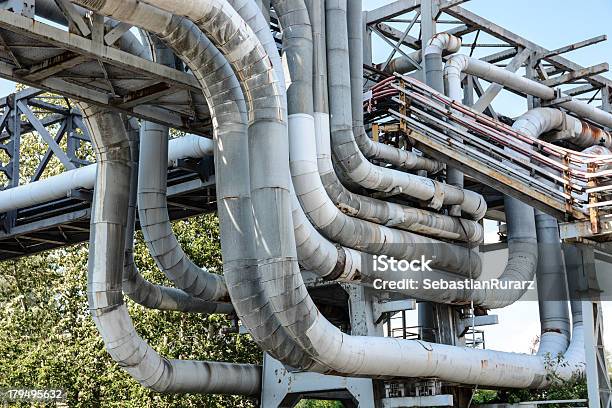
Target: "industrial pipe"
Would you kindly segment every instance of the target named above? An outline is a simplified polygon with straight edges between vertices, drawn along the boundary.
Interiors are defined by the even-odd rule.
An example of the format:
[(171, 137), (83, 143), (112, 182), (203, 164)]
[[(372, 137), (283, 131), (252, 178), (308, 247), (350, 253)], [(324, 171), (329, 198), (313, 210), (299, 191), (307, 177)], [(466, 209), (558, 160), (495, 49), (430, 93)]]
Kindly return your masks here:
[(326, 13), (328, 60), (329, 90), (331, 113), (332, 149), (343, 169), (353, 181), (368, 189), (404, 195), (429, 203), (430, 207), (437, 210), (444, 205), (460, 205), (463, 212), (476, 220), (481, 219), (486, 211), (486, 203), (483, 197), (476, 193), (422, 177), (387, 168), (378, 167), (367, 161), (357, 146), (352, 129), (352, 112), (346, 101), (351, 97), (349, 75), (350, 71), (347, 46), (346, 0), (326, 2)]
[[(444, 74), (449, 96), (459, 94), (461, 87), (461, 74), (466, 73), (477, 77), (529, 95), (537, 97), (543, 100), (554, 100), (559, 96), (554, 89), (520, 75), (486, 62), (460, 54), (450, 56), (447, 61)], [(612, 127), (612, 114), (579, 100), (572, 99), (565, 102), (560, 102), (558, 106), (576, 114), (580, 117), (587, 119), (607, 127)], [(566, 96), (561, 93), (561, 97)]]
[(109, 353), (122, 367), (144, 386), (159, 392), (185, 393), (192, 392), (226, 393), (250, 395), (258, 392), (261, 386), (261, 368), (256, 366), (183, 360), (170, 360), (160, 355), (137, 335), (122, 298), (122, 280), (125, 234), (129, 201), (129, 146), (125, 129), (118, 115), (102, 108), (82, 105), (85, 122), (89, 125), (98, 165), (90, 231), (90, 245), (88, 267), (88, 299), (91, 314)]
[[(289, 364), (318, 371), (363, 375), (435, 376), (445, 380), (477, 384), (524, 387), (535, 387), (547, 384), (545, 363), (539, 357), (470, 349), (395, 339), (362, 337), (343, 334), (319, 313), (306, 291), (295, 260), (290, 214), (286, 129), (282, 120), (280, 97), (248, 100), (250, 116), (253, 120), (251, 127), (258, 136), (250, 146), (251, 190), (254, 220), (259, 234), (255, 242), (259, 267), (255, 273), (241, 269), (229, 269), (228, 286), (239, 315), (257, 316), (257, 322), (277, 321), (281, 322), (278, 332), (288, 334), (288, 341), (281, 344), (293, 344), (296, 348), (282, 360)], [(261, 84), (264, 95), (278, 95), (274, 71), (266, 59), (255, 58), (261, 49), (252, 33), (236, 17), (235, 12), (221, 1), (165, 2), (155, 0), (155, 4), (172, 12), (190, 16), (218, 44), (224, 44), (222, 50), (229, 58), (246, 91), (252, 92), (254, 83)], [(247, 305), (245, 294), (253, 290), (264, 295), (256, 299), (266, 301), (253, 309), (253, 299)], [(215, 17), (227, 23), (223, 34), (215, 30)], [(254, 82), (262, 73), (268, 78), (259, 82)], [(260, 158), (274, 157), (274, 163)], [(281, 355), (276, 346), (273, 351), (274, 355)], [(257, 326), (246, 325), (253, 332)], [(276, 112), (275, 117), (265, 114), (270, 112)], [(237, 174), (246, 174), (239, 167)], [(278, 211), (269, 211), (272, 205)], [(187, 50), (178, 48), (183, 55)], [(114, 9), (118, 14), (125, 10)], [(568, 365), (574, 369), (573, 360)]]

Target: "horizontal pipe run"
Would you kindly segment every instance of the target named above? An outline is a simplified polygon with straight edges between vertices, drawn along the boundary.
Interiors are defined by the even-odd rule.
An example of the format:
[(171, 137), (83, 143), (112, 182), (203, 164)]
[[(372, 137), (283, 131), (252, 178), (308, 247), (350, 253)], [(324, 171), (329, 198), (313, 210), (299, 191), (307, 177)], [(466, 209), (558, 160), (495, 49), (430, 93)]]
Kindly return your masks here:
[[(68, 197), (73, 190), (82, 189), (90, 190), (94, 188), (97, 164), (93, 164), (60, 173), (61, 174), (6, 190), (0, 191), (0, 213), (29, 207), (45, 203), (50, 201)], [(169, 147), (168, 167), (174, 166), (179, 159), (194, 158), (199, 158), (212, 154), (213, 140), (194, 135), (189, 135), (170, 140)]]

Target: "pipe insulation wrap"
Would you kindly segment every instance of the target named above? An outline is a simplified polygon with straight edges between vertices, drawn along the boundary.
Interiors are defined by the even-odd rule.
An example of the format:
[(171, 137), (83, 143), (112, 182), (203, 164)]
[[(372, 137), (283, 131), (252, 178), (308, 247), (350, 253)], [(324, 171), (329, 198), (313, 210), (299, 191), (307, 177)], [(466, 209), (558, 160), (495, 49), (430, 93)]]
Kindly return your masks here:
[[(471, 349), (386, 338), (367, 338), (348, 336), (332, 325), (318, 312), (303, 283), (297, 264), (290, 210), (289, 162), (286, 125), (283, 121), (282, 92), (278, 92), (278, 85), (272, 68), (257, 46), (236, 50), (244, 43), (256, 43), (255, 37), (221, 1), (156, 1), (153, 3), (174, 13), (191, 15), (201, 28), (219, 45), (238, 74), (245, 91), (251, 127), (250, 135), (256, 135), (249, 145), (249, 156), (253, 221), (258, 235), (255, 241), (259, 268), (253, 271), (240, 268), (226, 270), (228, 287), (239, 315), (252, 318), (246, 324), (252, 333), (256, 332), (254, 323), (274, 325), (280, 323), (272, 333), (279, 341), (271, 352), (287, 364), (316, 371), (379, 376), (435, 376), (445, 380), (476, 384), (518, 387), (538, 387), (547, 383), (545, 364), (540, 357)], [(263, 98), (254, 98), (254, 83), (261, 84)], [(246, 200), (238, 204), (237, 209), (250, 214), (245, 208)], [(221, 22), (226, 23), (221, 34), (214, 30)], [(242, 176), (246, 174), (244, 167), (237, 167), (235, 172)], [(274, 166), (267, 160), (260, 160), (267, 157), (274, 157)], [(261, 339), (255, 338), (258, 343), (268, 346)], [(567, 367), (574, 368), (574, 360)], [(283, 345), (294, 349), (282, 349)], [(182, 55), (187, 51), (179, 48)]]
[(133, 254), (134, 234), (136, 217), (137, 197), (140, 126), (137, 120), (133, 118), (128, 121), (128, 134), (130, 149), (130, 189), (125, 248), (125, 254), (122, 289), (124, 294), (137, 303), (151, 309), (188, 312), (193, 313), (233, 313), (233, 306), (228, 303), (223, 303), (208, 302), (194, 298), (183, 291), (175, 288), (154, 284), (148, 281), (140, 274), (135, 263)]
[[(393, 146), (373, 141), (365, 132), (363, 108), (363, 29), (362, 0), (349, 0), (346, 10), (347, 41), (349, 60), (353, 133), (358, 146), (365, 157), (391, 164), (403, 170), (424, 170), (432, 174), (438, 173), (444, 169), (444, 165), (437, 161), (420, 156), (411, 151), (400, 149)], [(440, 73), (442, 70), (442, 62), (440, 61)]]
[(329, 197), (340, 210), (350, 216), (382, 225), (440, 239), (455, 240), (476, 244), (481, 243), (484, 237), (484, 231), (482, 225), (476, 221), (443, 215), (428, 211), (405, 206), (391, 202), (387, 202), (370, 197), (357, 195), (345, 188), (338, 178), (333, 168), (330, 141), (329, 115), (322, 113), (315, 113), (315, 129), (317, 148), (317, 160), (320, 177)]
[[(436, 33), (425, 50), (425, 54), (436, 54), (455, 53), (460, 51), (462, 44), (461, 38), (445, 33)], [(402, 56), (396, 58), (390, 61), (388, 66), (385, 68), (385, 72), (392, 74), (395, 73), (404, 74), (416, 70), (417, 68), (412, 61), (421, 62), (423, 53), (422, 50), (417, 50), (409, 54), (409, 58)]]
[[(150, 347), (136, 332), (123, 300), (122, 291), (122, 277), (125, 237), (129, 199), (130, 160), (127, 134), (118, 114), (95, 107), (81, 105), (85, 121), (89, 127), (98, 164), (90, 231), (90, 245), (88, 265), (88, 300), (91, 314), (109, 353), (124, 369), (144, 386), (159, 392), (201, 392), (254, 394), (260, 389), (260, 368), (255, 366), (190, 361), (170, 360), (163, 357)], [(239, 378), (230, 384), (224, 379)], [(248, 375), (251, 371), (258, 376)]]
[(194, 264), (184, 252), (172, 230), (167, 207), (167, 168), (159, 163), (168, 163), (168, 128), (149, 122), (144, 122), (141, 127), (140, 157), (144, 159), (139, 161), (138, 202), (139, 219), (145, 242), (156, 264), (177, 287), (194, 297), (205, 300), (221, 300), (228, 296), (223, 277), (209, 272), (205, 268), (201, 268)]
[(441, 183), (422, 177), (387, 168), (378, 167), (367, 161), (357, 146), (352, 129), (352, 108), (345, 103), (351, 98), (350, 79), (350, 69), (348, 61), (348, 47), (346, 9), (346, 0), (326, 2), (326, 13), (328, 60), (329, 90), (331, 114), (332, 147), (336, 157), (350, 179), (363, 187), (378, 191), (402, 194), (430, 203), (430, 207), (437, 210), (444, 205), (460, 205), (464, 213), (477, 220), (484, 216), (487, 207), (484, 198), (479, 194)]
[(400, 259), (413, 260), (422, 257), (432, 260), (432, 267), (457, 273), (461, 275), (479, 277), (481, 270), (480, 257), (476, 254), (471, 257), (466, 256), (466, 249), (408, 232), (393, 229), (350, 217), (339, 210), (329, 198), (318, 174), (316, 147), (314, 141), (315, 125), (313, 116), (302, 114), (289, 115), (289, 129), (290, 163), (291, 173), (296, 193), (305, 212), (315, 227), (326, 237), (347, 247), (372, 254), (385, 254)]
[[(469, 74), (485, 80), (499, 84), (505, 87), (537, 97), (544, 100), (552, 100), (556, 98), (555, 90), (547, 86), (502, 68), (486, 62), (460, 54), (451, 56), (447, 61), (444, 74), (448, 89), (452, 89), (455, 95), (461, 87), (461, 73)], [(566, 109), (583, 118), (589, 119), (601, 125), (608, 127), (612, 127), (612, 114), (579, 100), (573, 99), (569, 101), (560, 103), (559, 107)]]

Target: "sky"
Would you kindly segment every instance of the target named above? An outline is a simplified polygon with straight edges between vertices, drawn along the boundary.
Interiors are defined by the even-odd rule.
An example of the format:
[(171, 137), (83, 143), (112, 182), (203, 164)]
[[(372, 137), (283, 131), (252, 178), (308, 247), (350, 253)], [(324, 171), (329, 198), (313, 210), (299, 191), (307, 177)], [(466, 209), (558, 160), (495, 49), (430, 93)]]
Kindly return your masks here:
[[(607, 33), (610, 40), (599, 44), (565, 54), (565, 56), (584, 66), (589, 66), (604, 62), (612, 62), (612, 0), (584, 0), (577, 2), (570, 0), (472, 0), (461, 6), (549, 49), (555, 49), (579, 41)], [(499, 316), (500, 324), (486, 328), (487, 348), (509, 351), (525, 352), (529, 350), (534, 338), (539, 334), (539, 324), (536, 302), (518, 302), (511, 306), (495, 312)], [(505, 93), (494, 102), (494, 109), (509, 116), (517, 116), (523, 113), (526, 109), (524, 100)], [(390, 49), (382, 40), (375, 40), (374, 55), (374, 62), (385, 61)], [(605, 338), (608, 348), (612, 350), (612, 304), (608, 303), (604, 305), (604, 313), (609, 323)], [(14, 83), (0, 79), (0, 96), (6, 95), (14, 91)], [(372, 9), (391, 2), (391, 0), (363, 0), (365, 9)], [(496, 53), (500, 48), (477, 50), (476, 57), (481, 52)], [(483, 42), (496, 42), (489, 37), (481, 36)], [(438, 30), (442, 31), (452, 26), (439, 24)], [(474, 33), (463, 40), (472, 43)], [(411, 32), (412, 36), (418, 36), (418, 30)], [(612, 78), (611, 74), (607, 72), (606, 76)]]

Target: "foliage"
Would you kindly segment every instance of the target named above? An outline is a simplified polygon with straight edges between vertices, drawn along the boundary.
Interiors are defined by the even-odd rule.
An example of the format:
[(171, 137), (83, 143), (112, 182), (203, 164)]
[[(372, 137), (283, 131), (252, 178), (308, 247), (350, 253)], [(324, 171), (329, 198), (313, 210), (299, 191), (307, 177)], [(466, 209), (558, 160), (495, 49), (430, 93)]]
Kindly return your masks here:
[[(575, 377), (566, 381), (556, 381), (548, 388), (541, 390), (530, 390), (526, 389), (518, 390), (503, 390), (499, 391), (487, 390), (478, 390), (475, 394), (473, 401), (474, 405), (488, 403), (516, 403), (530, 401), (565, 400), (583, 399), (587, 398), (587, 387), (586, 380), (582, 377)], [(554, 404), (546, 407), (555, 408), (559, 406)]]
[(340, 402), (334, 401), (312, 400), (302, 400), (295, 408), (342, 408), (343, 404)]
[[(87, 244), (77, 246), (0, 264), (0, 387), (62, 388), (67, 390), (69, 407), (154, 407), (251, 407), (255, 404), (245, 398), (195, 395), (181, 396), (156, 394), (141, 386), (113, 362), (106, 352), (88, 311), (86, 298)], [(258, 363), (261, 357), (258, 348), (247, 336), (221, 335), (221, 330), (231, 324), (226, 318), (216, 315), (208, 317), (200, 315), (147, 310), (127, 300), (135, 325), (140, 335), (162, 354), (171, 358), (194, 359)], [(198, 264), (204, 264), (214, 271), (221, 271), (218, 222), (214, 215), (207, 215), (175, 223), (175, 230), (188, 255)], [(145, 277), (154, 282), (170, 285), (148, 254), (142, 238), (138, 233), (135, 249), (136, 262)]]
[(498, 399), (498, 392), (491, 390), (477, 390), (474, 394), (472, 401), (472, 405), (486, 404), (494, 402)]

